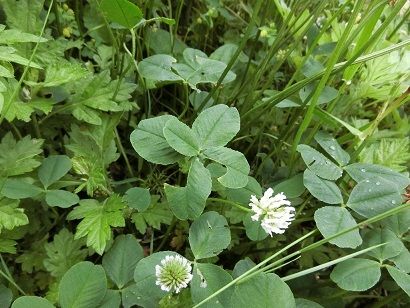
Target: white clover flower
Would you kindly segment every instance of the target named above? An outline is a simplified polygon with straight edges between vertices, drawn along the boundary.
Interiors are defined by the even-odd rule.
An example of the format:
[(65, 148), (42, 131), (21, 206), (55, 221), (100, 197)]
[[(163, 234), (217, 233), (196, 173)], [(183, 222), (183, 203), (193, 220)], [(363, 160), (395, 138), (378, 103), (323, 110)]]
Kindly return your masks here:
[(253, 221), (260, 221), (263, 229), (271, 236), (273, 236), (272, 232), (278, 234), (283, 234), (290, 224), (294, 217), (295, 208), (290, 206), (291, 204), (289, 200), (287, 200), (285, 195), (281, 192), (272, 197), (273, 193), (273, 189), (269, 187), (265, 192), (262, 198), (259, 201), (254, 194), (253, 196), (252, 194), (249, 205), (252, 209), (255, 214), (251, 216)]
[(161, 261), (161, 265), (156, 265), (155, 270), (155, 274), (157, 278), (156, 285), (160, 286), (162, 290), (169, 292), (169, 291), (179, 293), (181, 289), (186, 288), (193, 277), (191, 273), (192, 269), (190, 261), (183, 257), (179, 255), (172, 256), (168, 255), (163, 259)]

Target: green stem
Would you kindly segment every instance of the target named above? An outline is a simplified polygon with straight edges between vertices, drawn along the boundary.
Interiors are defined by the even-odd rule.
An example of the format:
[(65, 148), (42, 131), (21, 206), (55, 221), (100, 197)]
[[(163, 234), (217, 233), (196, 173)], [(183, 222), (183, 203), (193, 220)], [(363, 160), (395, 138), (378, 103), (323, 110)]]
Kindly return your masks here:
[(251, 212), (252, 210), (249, 208), (247, 208), (235, 202), (229, 200), (216, 198), (208, 198), (207, 201), (216, 202), (225, 203), (233, 206), (243, 211), (247, 212)]
[(116, 142), (119, 149), (123, 157), (127, 167), (128, 172), (131, 177), (134, 177), (134, 174), (131, 166), (126, 153), (121, 142), (121, 139), (118, 132), (117, 127), (115, 127), (115, 132)]

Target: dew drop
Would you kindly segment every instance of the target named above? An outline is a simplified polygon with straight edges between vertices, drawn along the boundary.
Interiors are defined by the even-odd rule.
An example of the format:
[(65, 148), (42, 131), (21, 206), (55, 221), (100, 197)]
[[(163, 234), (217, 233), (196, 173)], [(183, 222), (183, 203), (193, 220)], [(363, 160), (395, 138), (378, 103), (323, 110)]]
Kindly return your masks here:
[(368, 192), (371, 192), (372, 190), (373, 189), (368, 189)]
[(328, 165), (329, 163), (329, 161), (325, 161), (325, 164)]
[(392, 204), (396, 204), (396, 201), (394, 200), (391, 201)]
[(363, 168), (362, 167), (361, 172), (366, 172), (366, 169)]
[(333, 146), (330, 146), (330, 149), (334, 151), (336, 149), (335, 146), (331, 145)]
[(368, 179), (366, 179), (365, 182), (368, 183), (371, 181)]
[(378, 186), (380, 185), (380, 182), (378, 182), (374, 183)]

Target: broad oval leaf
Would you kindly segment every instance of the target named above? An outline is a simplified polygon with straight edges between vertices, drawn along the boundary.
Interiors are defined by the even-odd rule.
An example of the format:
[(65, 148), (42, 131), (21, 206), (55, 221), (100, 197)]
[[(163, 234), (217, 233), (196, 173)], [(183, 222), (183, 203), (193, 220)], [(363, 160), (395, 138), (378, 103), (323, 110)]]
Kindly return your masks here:
[(147, 161), (158, 164), (165, 165), (171, 164), (176, 162), (182, 158), (182, 156), (172, 148), (168, 144), (163, 134), (163, 129), (168, 121), (174, 117), (170, 115), (164, 115), (153, 118), (140, 121), (136, 129), (131, 133), (130, 138), (131, 143), (136, 152)]
[(391, 182), (397, 186), (399, 190), (406, 188), (410, 183), (410, 178), (393, 170), (386, 167), (374, 164), (359, 163), (355, 163), (349, 165), (344, 168), (351, 177), (357, 182), (374, 178), (381, 178)]
[(4, 183), (1, 192), (2, 195), (8, 198), (13, 199), (19, 199), (30, 198), (34, 197), (38, 195), (42, 192), (42, 189), (32, 184), (26, 182), (21, 179), (17, 178), (8, 178)]
[(203, 153), (207, 158), (226, 166), (227, 172), (222, 176), (218, 178), (218, 181), (224, 186), (228, 188), (241, 188), (247, 185), (248, 181), (248, 174), (250, 170), (250, 167), (244, 155), (240, 152), (224, 147), (215, 147), (213, 148), (209, 148), (203, 151)]
[(63, 190), (50, 190), (46, 192), (45, 199), (48, 205), (52, 207), (56, 207), (67, 208), (72, 206), (78, 203), (80, 199), (77, 195), (71, 192)]
[(133, 279), (133, 273), (136, 265), (144, 256), (143, 248), (132, 234), (128, 234), (126, 235), (120, 235), (116, 238), (112, 247), (103, 255), (102, 264), (108, 276), (116, 285), (120, 290)]
[(198, 138), (192, 130), (185, 124), (181, 122), (175, 118), (171, 118), (166, 124), (163, 130), (164, 136), (169, 145), (179, 153), (186, 156), (190, 157), (195, 156), (199, 154), (200, 147), (199, 143)]
[(129, 189), (128, 189), (123, 197), (123, 201), (130, 207), (136, 209), (141, 212), (147, 210), (151, 203), (151, 196), (149, 190), (149, 189), (137, 187), (133, 187)]
[[(191, 293), (193, 302), (196, 304), (200, 302), (224, 286), (232, 281), (232, 276), (227, 272), (217, 265), (205, 263), (196, 263), (193, 269), (193, 278), (191, 284)], [(229, 302), (234, 288), (228, 288), (227, 290), (219, 294), (202, 305), (203, 308), (223, 308), (229, 306)]]
[(47, 299), (36, 296), (24, 296), (17, 298), (13, 303), (11, 307), (12, 308), (55, 308), (55, 306), (47, 300)]
[(172, 71), (172, 66), (177, 60), (171, 56), (163, 54), (157, 54), (159, 55), (154, 55), (144, 59), (138, 64), (138, 70), (142, 77), (156, 81), (161, 82), (169, 82), (182, 81), (183, 79)]
[(304, 174), (300, 173), (292, 177), (279, 183), (273, 188), (275, 192), (279, 193), (282, 192), (286, 195), (287, 198), (296, 198), (300, 196), (305, 191), (305, 187), (303, 181), (303, 175)]
[[(346, 208), (329, 206), (325, 206), (315, 211), (314, 217), (317, 227), (323, 236), (327, 238), (340, 232), (355, 226), (358, 225), (352, 216)], [(330, 244), (331, 243), (339, 247), (346, 248), (355, 248), (362, 243), (358, 228), (347, 233), (330, 240)]]
[(339, 165), (343, 166), (349, 163), (350, 159), (350, 155), (345, 151), (344, 151), (334, 137), (325, 132), (321, 131), (316, 134), (314, 138), (319, 144), (335, 161), (339, 163)]
[(89, 261), (84, 261), (72, 266), (63, 276), (59, 285), (59, 302), (62, 308), (88, 308), (99, 307), (100, 303), (103, 299), (107, 290), (107, 282), (105, 273), (103, 267), (99, 265), (95, 265)]
[(336, 180), (342, 176), (343, 172), (341, 168), (328, 159), (322, 154), (316, 150), (307, 145), (301, 144), (297, 146), (297, 151), (300, 152), (303, 159), (308, 168), (318, 176), (324, 179), (331, 180)]
[(296, 308), (323, 308), (323, 306), (317, 303), (306, 299), (301, 298), (297, 298), (295, 299), (296, 303)]
[(365, 217), (371, 217), (380, 214), (401, 204), (401, 196), (395, 184), (380, 177), (373, 177), (370, 179), (366, 179), (359, 182), (353, 189), (348, 199), (347, 205), (356, 212)]
[(99, 3), (100, 8), (109, 20), (118, 24), (126, 28), (131, 29), (134, 27), (142, 20), (143, 16), (142, 12), (138, 6), (131, 2), (127, 0), (101, 0), (100, 5)]
[(104, 298), (103, 299), (98, 308), (120, 308), (121, 306), (121, 292), (118, 290), (107, 290), (107, 291)]
[(198, 159), (194, 159), (191, 164), (188, 174), (187, 183), (186, 187), (177, 187), (166, 184), (164, 185), (165, 193), (171, 209), (175, 216), (181, 220), (197, 218), (203, 211), (205, 207), (207, 199), (211, 192), (212, 182), (210, 173)]
[(246, 232), (247, 237), (253, 241), (260, 241), (264, 239), (268, 236), (268, 233), (262, 228), (261, 223), (260, 221), (255, 221), (251, 219), (252, 214), (250, 213), (245, 216), (243, 222)]
[(239, 132), (240, 126), (240, 118), (238, 110), (233, 107), (229, 107), (220, 103), (219, 105), (213, 106), (202, 111), (198, 116), (192, 125), (192, 129), (199, 138), (199, 143), (202, 149), (205, 149), (210, 147), (225, 146)]
[(345, 290), (354, 291), (364, 291), (369, 289), (375, 285), (379, 280), (381, 275), (380, 266), (378, 262), (371, 260), (358, 258), (354, 258), (342, 262), (337, 265), (336, 266), (331, 273), (330, 278), (341, 288)]
[(309, 191), (315, 198), (328, 204), (339, 204), (343, 203), (343, 200), (340, 189), (338, 187), (334, 182), (322, 179), (310, 170), (306, 169), (303, 175), (303, 183)]
[(228, 224), (225, 217), (215, 212), (211, 211), (203, 214), (193, 222), (189, 230), (189, 244), (196, 259), (200, 259), (212, 257), (217, 255), (230, 244), (231, 238), (230, 229), (228, 228)]
[(371, 247), (380, 244), (386, 244), (376, 248), (367, 252), (367, 254), (381, 261), (395, 257), (399, 255), (405, 248), (405, 247), (401, 240), (391, 231), (387, 229), (383, 228), (375, 228), (377, 229), (368, 230), (365, 234), (363, 238), (363, 247)]
[(230, 303), (229, 308), (246, 307), (271, 307), (292, 308), (296, 308), (295, 300), (290, 289), (276, 274), (270, 273), (269, 274), (261, 273), (236, 285)]
[(410, 298), (410, 275), (394, 267), (388, 265), (387, 268), (388, 271), (391, 276), (395, 281), (406, 293)]
[(48, 188), (48, 186), (54, 183), (60, 179), (71, 169), (72, 165), (71, 160), (65, 155), (51, 155), (44, 159), (38, 171), (38, 176), (40, 180), (44, 186), (44, 188)]

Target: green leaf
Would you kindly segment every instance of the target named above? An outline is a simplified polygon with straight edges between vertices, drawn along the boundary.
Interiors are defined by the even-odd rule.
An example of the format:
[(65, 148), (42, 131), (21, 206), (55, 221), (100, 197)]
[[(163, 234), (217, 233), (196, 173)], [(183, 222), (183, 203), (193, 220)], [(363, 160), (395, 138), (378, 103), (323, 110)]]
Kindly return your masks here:
[(3, 46), (0, 46), (0, 61), (13, 62), (24, 66), (28, 66), (34, 68), (41, 69), (42, 67), (38, 64), (33, 61), (30, 62), (29, 60), (21, 56), (16, 53), (17, 50), (15, 48)]
[(138, 64), (138, 70), (142, 77), (156, 81), (163, 82), (169, 82), (182, 81), (183, 79), (172, 71), (172, 66), (177, 60), (169, 55), (161, 54), (157, 54), (144, 59)]
[(9, 45), (17, 43), (28, 43), (32, 42), (35, 43), (40, 42), (45, 42), (48, 40), (47, 39), (28, 33), (23, 32), (17, 29), (8, 29), (0, 31), (0, 43), (2, 44)]
[(123, 201), (130, 207), (136, 209), (141, 212), (145, 211), (150, 206), (151, 202), (151, 196), (149, 190), (149, 189), (137, 187), (133, 187), (133, 188), (128, 189), (123, 197)]
[(261, 223), (260, 221), (253, 221), (251, 218), (252, 214), (248, 214), (243, 221), (243, 223), (245, 227), (247, 237), (253, 241), (260, 241), (266, 238), (268, 235), (264, 229), (262, 228)]
[(132, 214), (132, 221), (135, 225), (138, 231), (142, 234), (146, 233), (147, 226), (153, 227), (155, 229), (160, 230), (161, 224), (165, 224), (169, 225), (172, 221), (173, 215), (166, 203), (153, 203), (148, 209), (143, 212), (135, 213)]
[[(317, 105), (320, 105), (328, 103), (335, 99), (338, 95), (338, 91), (335, 89), (331, 87), (327, 86), (325, 86), (320, 94), (319, 99), (318, 97)], [(300, 99), (304, 102), (306, 101), (306, 100), (311, 94), (315, 89), (317, 85), (313, 83), (311, 83), (307, 85), (308, 86), (302, 88), (299, 92)], [(309, 101), (305, 104), (310, 105), (310, 101)]]
[(236, 285), (230, 303), (229, 308), (240, 307), (272, 307), (291, 308), (295, 308), (296, 306), (294, 297), (290, 289), (276, 274), (270, 273), (268, 274), (264, 273), (260, 273), (241, 283)]
[(303, 180), (303, 175), (304, 174), (300, 173), (288, 179), (281, 182), (275, 186), (274, 186), (273, 190), (278, 193), (283, 192), (286, 196), (288, 198), (296, 198), (302, 195), (302, 194), (305, 190), (305, 188)]
[(125, 227), (125, 221), (122, 212), (124, 205), (121, 201), (121, 198), (117, 195), (113, 195), (108, 198), (101, 205), (97, 200), (91, 199), (84, 199), (80, 201), (80, 205), (72, 210), (67, 217), (68, 220), (79, 219), (83, 220), (78, 224), (75, 239), (87, 236), (87, 245), (95, 249), (98, 254), (102, 255), (105, 249), (107, 242), (111, 239), (112, 235), (111, 227)]
[(14, 139), (12, 134), (9, 131), (2, 139), (0, 145), (0, 176), (14, 176), (23, 174), (31, 171), (40, 165), (38, 154), (42, 153), (42, 148), (43, 140), (39, 139), (31, 139), (30, 136), (26, 136), (18, 141)]
[(336, 165), (328, 159), (322, 154), (309, 146), (307, 145), (301, 144), (297, 146), (297, 151), (301, 153), (303, 159), (308, 168), (318, 176), (324, 179), (331, 180), (336, 180), (342, 176), (343, 172), (341, 168)]
[(38, 171), (38, 176), (40, 180), (44, 186), (44, 188), (48, 188), (52, 184), (61, 179), (64, 175), (68, 173), (72, 166), (71, 161), (66, 155), (51, 155), (43, 160), (42, 164)]
[(130, 140), (134, 149), (141, 157), (150, 162), (163, 165), (173, 164), (182, 158), (180, 154), (170, 147), (163, 134), (163, 130), (167, 122), (174, 117), (169, 115), (164, 115), (153, 118), (140, 121), (137, 128), (131, 133)]
[(14, 200), (0, 199), (0, 234), (3, 229), (10, 230), (14, 229), (16, 227), (26, 225), (29, 223), (28, 216), (24, 213), (24, 209), (18, 208), (19, 202), (18, 200)]
[(387, 269), (389, 273), (391, 276), (400, 287), (401, 288), (405, 291), (408, 296), (410, 296), (410, 275), (394, 267), (387, 265)]
[(87, 77), (90, 73), (82, 64), (75, 62), (65, 61), (60, 58), (58, 62), (52, 63), (46, 67), (46, 75), (45, 80), (41, 82), (25, 81), (25, 83), (31, 86), (50, 87), (54, 87), (76, 81), (83, 78)]
[(105, 296), (99, 306), (99, 308), (120, 308), (121, 306), (121, 292), (117, 290), (107, 290)]
[(226, 166), (227, 172), (222, 176), (218, 178), (218, 181), (224, 186), (228, 188), (241, 188), (247, 185), (248, 181), (248, 174), (250, 170), (250, 167), (244, 155), (240, 152), (224, 147), (215, 147), (213, 148), (209, 148), (203, 151), (203, 153), (207, 158)]
[(254, 177), (248, 176), (248, 182), (246, 186), (241, 188), (235, 189), (227, 188), (225, 191), (226, 194), (228, 199), (237, 202), (244, 204), (249, 204), (250, 199), (251, 195), (260, 196), (262, 195), (262, 189), (260, 185)]
[(343, 200), (340, 189), (338, 187), (334, 182), (326, 180), (320, 178), (314, 173), (310, 169), (305, 169), (303, 176), (303, 183), (309, 191), (315, 198), (328, 204), (339, 204), (343, 203)]
[(380, 223), (382, 226), (391, 230), (397, 235), (400, 237), (410, 229), (410, 209), (405, 210), (399, 213), (388, 217), (380, 221)]
[[(197, 89), (196, 86), (201, 83), (209, 83), (216, 84), (227, 66), (226, 64), (220, 61), (209, 59), (206, 54), (199, 50), (190, 48), (186, 48), (183, 52), (183, 56), (185, 63), (179, 63), (173, 64), (173, 68), (193, 89)], [(231, 82), (236, 79), (236, 74), (229, 70), (223, 81), (224, 84)]]
[[(348, 229), (357, 225), (356, 221), (354, 219), (346, 208), (325, 206), (315, 211), (314, 217), (317, 227), (323, 236), (327, 238), (340, 232), (346, 229)], [(342, 248), (355, 248), (361, 244), (362, 242), (358, 229), (356, 229), (340, 236), (334, 239), (330, 240), (330, 243)]]
[(410, 273), (410, 253), (407, 248), (404, 248), (400, 253), (400, 254), (390, 259), (396, 266), (398, 268), (404, 272), (409, 273)]
[(188, 126), (181, 122), (176, 118), (172, 118), (167, 121), (163, 130), (163, 134), (165, 138), (169, 145), (179, 153), (186, 156), (190, 157), (195, 156), (199, 154), (200, 148), (198, 138), (192, 130)]
[(71, 267), (79, 262), (83, 261), (86, 257), (88, 253), (87, 249), (80, 249), (83, 245), (82, 241), (75, 240), (73, 234), (64, 228), (59, 233), (54, 236), (53, 241), (49, 243), (45, 243), (44, 248), (47, 256), (44, 259), (43, 263), (45, 268), (50, 272), (53, 277), (60, 279)]
[(240, 129), (240, 118), (238, 110), (234, 107), (230, 107), (220, 104), (206, 109), (200, 113), (192, 125), (192, 129), (199, 138), (199, 143), (202, 149), (211, 148), (209, 147), (225, 146), (229, 141), (233, 139)]
[(113, 245), (103, 257), (102, 264), (108, 276), (116, 285), (120, 290), (133, 279), (133, 272), (139, 260), (141, 260), (144, 256), (143, 248), (132, 234), (128, 234), (126, 235), (121, 235), (116, 238)]
[[(135, 104), (129, 102), (132, 92), (137, 88), (135, 84), (124, 81), (120, 83), (116, 80), (112, 80), (108, 70), (104, 70), (98, 74), (92, 74), (87, 77), (71, 83), (70, 87), (74, 93), (68, 97), (65, 107), (71, 110), (74, 117), (79, 120), (95, 125), (102, 125), (103, 121), (101, 111), (121, 112), (132, 110), (135, 106)], [(115, 99), (113, 93), (116, 93)]]
[(178, 187), (165, 184), (164, 189), (170, 207), (176, 217), (182, 220), (189, 219), (195, 219), (202, 213), (205, 207), (206, 201), (211, 192), (212, 183), (210, 173), (198, 159), (194, 159), (189, 170), (187, 181), (187, 185), (184, 187)]
[(29, 308), (27, 307), (34, 308), (55, 308), (55, 306), (47, 300), (47, 299), (35, 296), (24, 296), (17, 298), (13, 303), (11, 307), (12, 308)]
[(8, 178), (4, 183), (1, 192), (2, 195), (8, 198), (13, 199), (19, 199), (30, 198), (34, 197), (38, 195), (42, 192), (42, 189), (21, 179), (17, 178)]
[(323, 308), (323, 306), (317, 303), (306, 299), (301, 298), (297, 298), (295, 299), (296, 303), (296, 308)]
[(126, 28), (131, 29), (137, 25), (143, 18), (143, 14), (139, 7), (127, 0), (100, 0), (100, 7), (103, 12), (109, 20), (118, 24)]
[(379, 280), (381, 275), (380, 266), (378, 262), (371, 260), (358, 258), (354, 258), (342, 262), (336, 265), (330, 275), (331, 280), (335, 282), (339, 287), (345, 290), (354, 291), (364, 291), (369, 289), (375, 285)]
[[(196, 304), (200, 302), (224, 286), (232, 281), (232, 276), (220, 267), (216, 265), (204, 263), (205, 264), (195, 263), (193, 270), (193, 278), (191, 284), (191, 293), (193, 302)], [(233, 291), (232, 287), (227, 289), (227, 290), (219, 294), (201, 306), (204, 308), (223, 308), (229, 306), (230, 299)]]
[(68, 208), (76, 204), (80, 201), (79, 197), (75, 194), (71, 192), (63, 190), (48, 190), (45, 195), (45, 199), (48, 205), (52, 207), (55, 207)]
[(344, 151), (336, 140), (329, 134), (325, 132), (321, 131), (315, 135), (315, 139), (320, 145), (335, 161), (339, 163), (339, 165), (343, 166), (349, 163), (350, 159), (350, 155), (345, 151)]
[(189, 240), (190, 246), (195, 257), (195, 259), (200, 259), (209, 258), (217, 255), (222, 252), (222, 250), (227, 248), (231, 240), (231, 236), (227, 221), (226, 221), (225, 217), (215, 212), (211, 211), (203, 214), (193, 222), (189, 230)]
[(118, 159), (119, 154), (115, 145), (114, 136), (115, 128), (119, 121), (120, 115), (101, 116), (102, 124), (99, 126), (78, 127), (77, 125), (73, 125), (70, 134), (70, 139), (66, 147), (69, 151), (73, 153), (72, 161), (73, 165), (73, 169), (77, 174), (81, 175), (80, 179), (82, 180), (86, 188), (88, 195), (93, 196), (94, 191), (109, 191), (110, 179), (106, 170), (110, 164)]
[(0, 285), (0, 306), (3, 307), (10, 307), (11, 304), (13, 299), (13, 294), (11, 290), (3, 285)]
[(354, 163), (345, 167), (345, 169), (348, 173), (356, 182), (360, 182), (364, 180), (369, 180), (375, 178), (381, 178), (385, 180), (389, 181), (393, 183), (397, 186), (399, 190), (406, 188), (410, 183), (410, 179), (406, 176), (399, 173), (383, 166), (371, 164), (358, 163)]
[(405, 249), (404, 245), (401, 241), (391, 230), (378, 228), (366, 232), (363, 238), (363, 248), (370, 247), (380, 244), (386, 243), (387, 244), (367, 252), (367, 254), (381, 261), (392, 258), (397, 256)]
[(368, 218), (380, 214), (401, 204), (401, 196), (395, 184), (382, 178), (376, 176), (369, 179), (360, 181), (353, 189), (346, 205), (361, 215)]
[[(34, 33), (36, 34), (40, 32), (42, 25), (42, 18), (40, 18), (40, 14), (43, 9), (44, 0), (35, 1), (35, 2), (28, 0), (17, 1), (19, 2), (11, 1), (2, 1), (2, 5), (5, 12), (7, 16), (7, 24), (12, 28), (18, 29), (28, 33)], [(20, 17), (23, 15), (26, 17), (24, 20)]]
[(99, 265), (95, 265), (87, 260), (76, 264), (68, 270), (62, 278), (59, 287), (59, 302), (62, 308), (91, 308), (98, 307), (104, 297), (107, 290), (107, 282), (105, 273), (103, 267)]
[(360, 161), (364, 163), (381, 165), (399, 172), (404, 172), (408, 169), (407, 165), (410, 160), (410, 137), (405, 137), (403, 138), (382, 138), (379, 142), (373, 143), (363, 149), (360, 153)]

